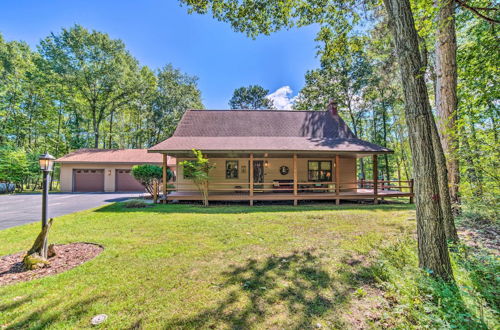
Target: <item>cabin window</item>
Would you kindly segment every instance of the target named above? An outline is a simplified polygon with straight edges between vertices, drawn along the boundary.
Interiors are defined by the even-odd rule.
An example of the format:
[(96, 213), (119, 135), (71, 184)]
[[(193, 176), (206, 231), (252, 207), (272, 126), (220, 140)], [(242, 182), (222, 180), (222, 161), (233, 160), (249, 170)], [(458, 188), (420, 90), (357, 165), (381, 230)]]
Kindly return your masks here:
[(239, 170), (239, 165), (237, 160), (227, 160), (226, 163), (226, 179), (236, 179), (238, 178)]
[(308, 161), (308, 181), (315, 181), (324, 182), (332, 180), (332, 161)]

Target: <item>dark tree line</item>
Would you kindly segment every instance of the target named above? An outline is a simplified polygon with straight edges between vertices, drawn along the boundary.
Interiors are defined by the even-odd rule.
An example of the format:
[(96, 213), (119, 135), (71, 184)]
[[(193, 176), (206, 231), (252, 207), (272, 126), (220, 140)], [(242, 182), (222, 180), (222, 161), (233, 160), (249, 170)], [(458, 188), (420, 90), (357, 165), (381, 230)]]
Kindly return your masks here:
[(188, 108), (203, 108), (200, 91), (197, 86), (197, 78), (184, 73), (169, 64), (159, 69), (154, 70), (140, 64), (126, 49), (123, 41), (111, 39), (107, 34), (89, 30), (77, 25), (41, 40), (36, 50), (32, 50), (26, 43), (18, 41), (6, 41), (0, 37), (0, 141), (3, 146), (19, 147), (28, 150), (48, 149), (52, 154), (61, 155), (71, 150), (84, 147), (103, 148), (148, 147), (171, 135), (182, 113)]
[(78, 148), (143, 148), (151, 146), (170, 136), (185, 110), (191, 108), (203, 108), (200, 91), (197, 85), (197, 78), (184, 73), (170, 64), (154, 70), (142, 65), (129, 53), (121, 40), (114, 40), (104, 33), (88, 30), (78, 25), (53, 33), (41, 41), (34, 51), (23, 41), (6, 41), (0, 36), (0, 145), (3, 164), (8, 159), (23, 153), (27, 155), (23, 166), (17, 168), (17, 174), (0, 180), (9, 181), (14, 180), (18, 183), (36, 180), (37, 176), (36, 156), (47, 151), (57, 157)]

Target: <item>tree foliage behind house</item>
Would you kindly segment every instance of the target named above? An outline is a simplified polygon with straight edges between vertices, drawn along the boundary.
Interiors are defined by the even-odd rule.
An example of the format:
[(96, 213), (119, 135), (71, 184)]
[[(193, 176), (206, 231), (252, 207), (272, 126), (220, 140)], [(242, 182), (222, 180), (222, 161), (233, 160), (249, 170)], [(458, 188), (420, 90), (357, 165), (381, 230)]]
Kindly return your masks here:
[(0, 145), (6, 145), (39, 154), (47, 151), (57, 157), (77, 148), (142, 148), (151, 146), (170, 136), (183, 112), (189, 108), (203, 108), (200, 91), (197, 85), (197, 78), (180, 71), (170, 64), (155, 70), (140, 64), (126, 48), (125, 44), (120, 40), (110, 38), (106, 33), (88, 30), (81, 26), (76, 25), (52, 34), (42, 40), (35, 51), (22, 41), (6, 41), (0, 34)]
[(274, 105), (272, 100), (266, 97), (269, 93), (269, 90), (267, 90), (261, 86), (257, 85), (251, 85), (247, 87), (241, 87), (234, 90), (233, 95), (229, 102), (229, 107), (232, 109), (263, 110), (268, 109), (275, 109)]
[(18, 191), (22, 191), (28, 182), (37, 182), (40, 178), (40, 174), (38, 162), (38, 155), (27, 153), (23, 148), (16, 148), (5, 146), (0, 148), (0, 182), (5, 183), (10, 183), (15, 184)]

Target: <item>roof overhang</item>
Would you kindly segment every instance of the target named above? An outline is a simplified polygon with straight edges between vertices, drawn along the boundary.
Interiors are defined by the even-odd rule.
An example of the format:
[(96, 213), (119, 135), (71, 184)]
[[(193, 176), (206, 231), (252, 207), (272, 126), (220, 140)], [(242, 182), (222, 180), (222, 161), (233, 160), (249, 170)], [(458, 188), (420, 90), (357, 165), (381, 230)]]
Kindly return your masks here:
[[(381, 151), (337, 151), (333, 150), (329, 151), (294, 150), (201, 150), (203, 154), (218, 158), (248, 158), (252, 154), (257, 158), (263, 158), (270, 157), (268, 158), (290, 157), (296, 154), (299, 158), (322, 157), (331, 157), (336, 155), (354, 158), (361, 158), (381, 154), (391, 154), (395, 152), (393, 150)], [(147, 150), (151, 153), (160, 153), (175, 157), (192, 158), (193, 154), (192, 150)]]
[[(104, 161), (82, 161), (84, 160), (78, 161), (71, 161), (59, 160), (55, 160), (56, 163), (65, 164), (97, 164), (118, 165), (122, 164), (127, 165), (148, 164), (154, 164), (154, 165), (158, 164), (162, 164), (162, 162), (144, 162), (140, 161), (130, 162)], [(175, 165), (175, 163), (171, 164), (168, 165)]]

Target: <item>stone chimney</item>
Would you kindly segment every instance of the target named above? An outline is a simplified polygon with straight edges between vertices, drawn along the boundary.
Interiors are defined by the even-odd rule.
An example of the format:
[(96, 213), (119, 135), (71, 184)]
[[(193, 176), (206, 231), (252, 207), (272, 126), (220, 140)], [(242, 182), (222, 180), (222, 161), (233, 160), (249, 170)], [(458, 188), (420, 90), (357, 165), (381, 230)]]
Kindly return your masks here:
[(329, 102), (327, 109), (332, 115), (333, 116), (338, 116), (338, 104), (334, 99), (330, 99)]

